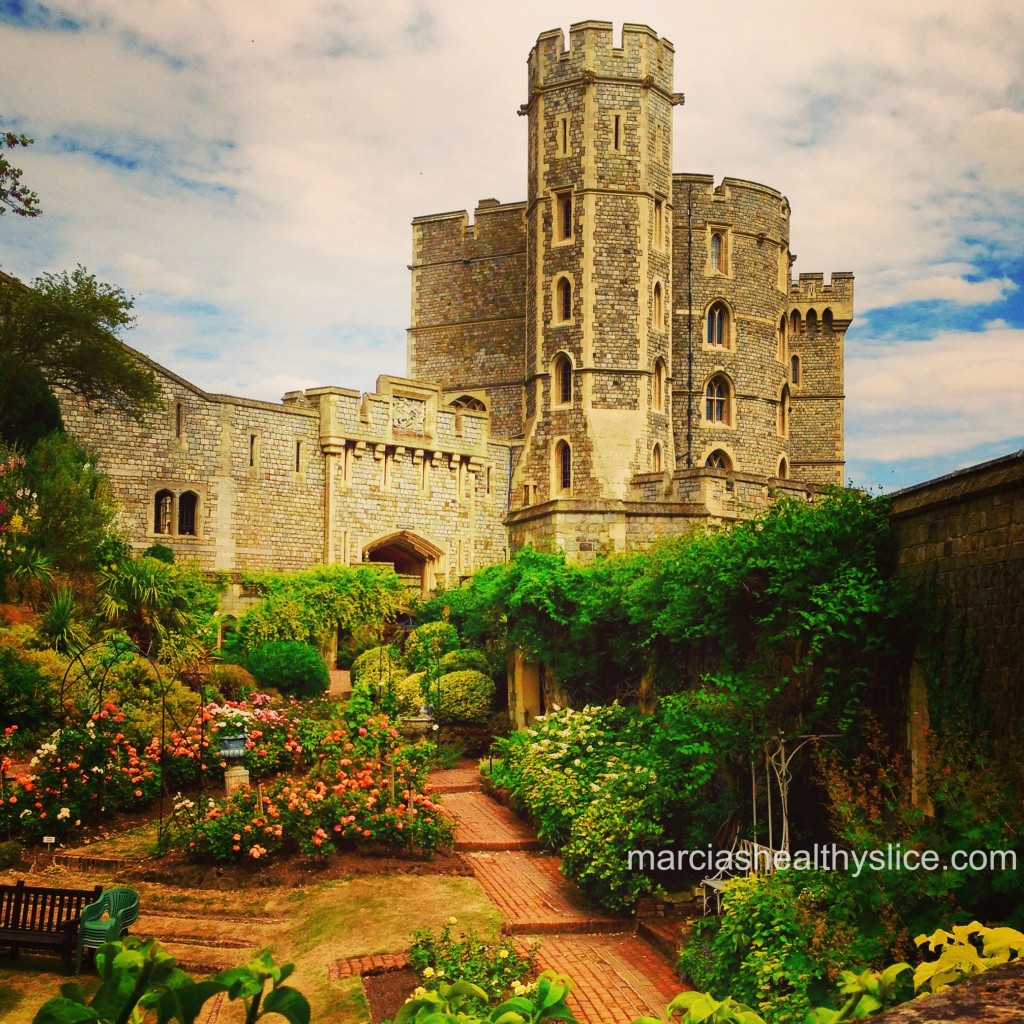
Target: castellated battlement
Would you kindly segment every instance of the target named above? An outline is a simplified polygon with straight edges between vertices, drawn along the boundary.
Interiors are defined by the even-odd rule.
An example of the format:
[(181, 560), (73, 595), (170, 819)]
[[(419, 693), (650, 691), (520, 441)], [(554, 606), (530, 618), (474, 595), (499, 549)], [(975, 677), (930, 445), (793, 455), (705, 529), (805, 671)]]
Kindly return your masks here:
[(504, 204), (495, 199), (481, 199), (477, 205), (472, 223), (466, 210), (416, 217), (413, 221), (413, 267), (453, 260), (473, 260), (521, 250), (525, 247), (525, 226), (524, 215), (526, 204), (522, 202)]
[(623, 24), (621, 47), (614, 47), (612, 22), (588, 20), (571, 25), (567, 49), (562, 29), (555, 29), (541, 34), (529, 57), (529, 86), (531, 93), (576, 79), (585, 74), (603, 78), (645, 80), (667, 93), (672, 91), (674, 47), (667, 39), (661, 39), (648, 25)]
[(854, 275), (850, 272), (832, 272), (830, 283), (824, 283), (824, 275), (820, 273), (800, 273), (798, 281), (790, 283), (789, 296), (789, 305), (805, 316), (812, 308), (819, 317), (828, 308), (836, 321), (850, 321), (853, 317)]

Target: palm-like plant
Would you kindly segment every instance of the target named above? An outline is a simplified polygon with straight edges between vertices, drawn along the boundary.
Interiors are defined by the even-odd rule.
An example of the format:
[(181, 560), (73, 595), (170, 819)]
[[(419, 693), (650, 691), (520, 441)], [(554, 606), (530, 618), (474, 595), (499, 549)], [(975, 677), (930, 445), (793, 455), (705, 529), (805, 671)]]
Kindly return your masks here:
[(187, 632), (193, 624), (193, 616), (189, 610), (187, 595), (173, 566), (149, 557), (127, 560), (101, 572), (99, 609), (100, 615), (113, 625), (124, 630), (147, 656), (155, 656), (168, 632)]
[(59, 653), (67, 655), (76, 655), (90, 643), (89, 631), (77, 620), (77, 606), (74, 592), (69, 586), (60, 586), (53, 594), (44, 609), (37, 632)]

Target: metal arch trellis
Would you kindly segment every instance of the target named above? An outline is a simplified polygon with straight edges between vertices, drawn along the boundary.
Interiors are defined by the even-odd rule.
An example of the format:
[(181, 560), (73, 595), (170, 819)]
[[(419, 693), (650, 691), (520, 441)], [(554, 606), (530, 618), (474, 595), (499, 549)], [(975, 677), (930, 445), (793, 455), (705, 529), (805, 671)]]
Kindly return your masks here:
[[(122, 636), (97, 641), (79, 650), (71, 660), (62, 678), (60, 692), (61, 723), (58, 728), (55, 743), (56, 766), (62, 795), (67, 791), (67, 774), (61, 749), (65, 730), (74, 727), (79, 713), (91, 720), (93, 715), (102, 712), (108, 675), (117, 667), (137, 658), (143, 658), (150, 666), (156, 679), (160, 700), (160, 743), (158, 764), (160, 769), (159, 814), (157, 837), (157, 851), (164, 853), (175, 813), (172, 802), (170, 815), (166, 813), (169, 797), (166, 768), (168, 761), (168, 729), (183, 735), (199, 720), (198, 769), (199, 789), (205, 790), (205, 763), (206, 735), (204, 710), (206, 705), (205, 680), (201, 675), (198, 681), (199, 705), (183, 724), (167, 701), (168, 685), (156, 660), (133, 641)], [(84, 685), (84, 699), (76, 700), (75, 689)], [(101, 796), (105, 790), (105, 774), (101, 774), (99, 782)], [(99, 655), (94, 660), (89, 653)]]

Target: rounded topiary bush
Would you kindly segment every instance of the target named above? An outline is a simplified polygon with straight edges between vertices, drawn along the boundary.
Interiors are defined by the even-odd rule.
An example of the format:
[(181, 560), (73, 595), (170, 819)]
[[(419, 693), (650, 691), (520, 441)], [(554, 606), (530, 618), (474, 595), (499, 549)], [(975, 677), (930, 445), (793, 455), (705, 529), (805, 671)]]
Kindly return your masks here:
[(394, 693), (397, 705), (398, 714), (405, 717), (417, 715), (424, 701), (423, 683), (425, 678), (425, 673), (419, 672), (408, 675), (394, 683)]
[(468, 669), (447, 673), (440, 677), (431, 695), (435, 705), (435, 716), (440, 723), (464, 722), (469, 723), (487, 723), (493, 715), (495, 688), (493, 680), (483, 672)]
[(441, 674), (471, 669), (490, 675), (487, 656), (478, 650), (468, 648), (450, 651), (441, 658), (438, 666)]
[(253, 675), (242, 666), (228, 663), (219, 663), (211, 666), (207, 675), (207, 684), (215, 689), (225, 698), (232, 700), (245, 700), (257, 689), (257, 682)]
[(364, 682), (375, 683), (382, 678), (386, 680), (389, 675), (397, 672), (406, 673), (399, 654), (391, 645), (369, 648), (353, 660), (350, 670), (351, 679), (353, 684)]
[(457, 632), (454, 627), (444, 621), (434, 621), (420, 626), (410, 632), (405, 643), (405, 661), (415, 671), (427, 671), (432, 664), (436, 665), (445, 654), (458, 649), (460, 641)]
[(295, 641), (270, 641), (257, 647), (247, 656), (246, 667), (260, 686), (274, 686), (283, 693), (298, 696), (317, 696), (326, 692), (329, 687), (329, 673), (325, 662), (319, 651), (309, 645)]

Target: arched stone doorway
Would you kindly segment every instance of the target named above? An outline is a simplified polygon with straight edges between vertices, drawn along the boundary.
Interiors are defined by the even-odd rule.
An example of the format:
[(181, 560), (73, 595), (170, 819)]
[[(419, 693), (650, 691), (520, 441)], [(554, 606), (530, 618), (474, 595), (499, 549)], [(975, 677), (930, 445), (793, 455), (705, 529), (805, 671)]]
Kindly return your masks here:
[(403, 530), (388, 535), (372, 542), (363, 549), (363, 561), (393, 564), (396, 574), (409, 579), (410, 584), (418, 580), (422, 595), (427, 595), (434, 590), (437, 573), (442, 570), (443, 550), (424, 538), (407, 530)]

